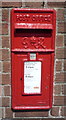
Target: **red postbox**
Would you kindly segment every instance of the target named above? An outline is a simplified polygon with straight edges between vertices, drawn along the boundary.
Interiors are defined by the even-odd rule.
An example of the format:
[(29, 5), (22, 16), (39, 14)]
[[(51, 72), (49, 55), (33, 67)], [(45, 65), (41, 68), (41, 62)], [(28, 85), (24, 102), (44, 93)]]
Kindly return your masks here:
[(56, 14), (55, 10), (47, 9), (20, 9), (16, 8), (18, 9), (13, 9), (11, 13), (11, 40), (12, 42), (11, 47), (12, 65), (12, 108), (16, 110), (31, 109), (49, 109), (52, 107), (53, 85), (53, 80), (54, 62), (54, 52), (55, 40), (56, 22)]

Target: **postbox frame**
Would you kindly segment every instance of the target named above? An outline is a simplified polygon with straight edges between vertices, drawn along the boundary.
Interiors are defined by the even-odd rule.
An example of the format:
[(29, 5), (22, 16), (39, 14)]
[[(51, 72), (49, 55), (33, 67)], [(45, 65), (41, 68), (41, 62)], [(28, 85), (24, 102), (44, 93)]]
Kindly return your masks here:
[[(12, 83), (12, 109), (17, 110), (25, 110), (29, 109), (27, 110), (34, 109), (50, 109), (52, 106), (52, 102), (53, 94), (52, 96), (53, 92), (53, 77), (54, 71), (53, 73), (54, 69), (54, 56), (55, 52), (54, 54), (55, 45), (55, 41), (56, 27), (56, 11), (52, 9), (25, 9), (21, 8), (23, 9), (17, 8), (13, 9), (12, 8), (11, 15), (11, 37), (12, 41), (11, 44), (12, 48), (11, 46), (12, 55), (11, 53), (12, 63), (11, 61), (12, 65), (12, 80), (13, 78)], [(30, 53), (28, 52), (33, 53), (41, 53), (41, 52), (45, 54), (48, 52), (48, 54), (52, 53), (51, 58), (52, 62), (51, 60), (51, 71), (52, 75), (50, 76), (51, 82), (50, 80), (50, 85), (49, 86), (51, 87), (49, 95), (49, 106), (43, 106), (45, 105), (41, 106), (36, 106), (32, 107), (34, 106), (30, 107), (29, 105), (29, 107), (27, 106), (21, 107), (23, 106), (17, 106), (15, 102), (14, 104), (15, 99), (14, 96), (15, 92), (13, 91), (17, 88), (14, 89), (16, 83), (17, 84), (13, 77), (14, 77), (14, 73), (13, 72), (15, 61), (13, 55), (14, 57), (14, 53), (15, 54)], [(13, 19), (12, 15), (14, 15), (14, 11), (17, 11), (17, 13), (20, 12), (35, 12), (40, 13), (38, 12), (44, 13), (45, 12), (55, 14), (53, 15), (54, 17), (53, 25), (52, 29), (54, 34), (53, 35), (53, 39), (54, 37), (52, 45), (52, 49), (45, 49), (43, 50), (39, 49), (41, 50), (37, 49), (33, 50), (27, 49), (29, 50), (25, 49), (27, 50), (13, 48), (13, 39), (14, 39), (13, 35), (13, 31), (16, 27), (17, 28), (19, 29), (17, 25), (16, 26), (12, 25), (13, 23)], [(49, 28), (46, 27), (48, 26), (43, 26), (43, 28), (42, 29), (51, 29), (51, 27), (49, 24)], [(41, 62), (44, 60), (42, 59), (38, 59), (37, 61), (41, 61)], [(32, 28), (30, 28), (28, 27), (30, 26), (27, 26), (27, 29), (30, 29)], [(31, 61), (35, 61), (37, 60), (28, 60)], [(22, 27), (20, 24), (20, 29)], [(35, 25), (34, 28), (33, 29), (35, 29)], [(39, 25), (40, 29), (42, 28), (40, 27)], [(24, 64), (24, 59), (23, 62)], [(26, 59), (25, 61), (27, 61)], [(42, 64), (44, 63), (40, 63)], [(38, 30), (38, 27), (37, 28)], [(24, 69), (24, 66), (23, 67)], [(29, 97), (29, 94), (28, 95)]]

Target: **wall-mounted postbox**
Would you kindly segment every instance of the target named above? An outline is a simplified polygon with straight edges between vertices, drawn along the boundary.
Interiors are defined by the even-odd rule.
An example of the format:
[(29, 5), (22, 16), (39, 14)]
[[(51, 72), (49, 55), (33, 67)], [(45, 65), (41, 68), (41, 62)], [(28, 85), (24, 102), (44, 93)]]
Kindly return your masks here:
[(54, 54), (55, 38), (56, 20), (56, 14), (55, 10), (47, 9), (13, 9), (11, 13), (11, 38), (12, 42), (11, 46), (12, 64), (12, 108), (16, 110), (31, 109), (47, 109), (51, 108), (52, 104), (52, 99), (53, 93), (52, 95), (53, 83), (53, 78), (54, 60)]

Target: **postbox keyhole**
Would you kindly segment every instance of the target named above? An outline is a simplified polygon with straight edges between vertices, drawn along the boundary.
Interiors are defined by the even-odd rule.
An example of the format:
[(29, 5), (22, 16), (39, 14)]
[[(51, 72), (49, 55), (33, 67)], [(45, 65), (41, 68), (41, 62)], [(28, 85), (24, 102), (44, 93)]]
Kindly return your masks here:
[(19, 79), (22, 80), (22, 78)]

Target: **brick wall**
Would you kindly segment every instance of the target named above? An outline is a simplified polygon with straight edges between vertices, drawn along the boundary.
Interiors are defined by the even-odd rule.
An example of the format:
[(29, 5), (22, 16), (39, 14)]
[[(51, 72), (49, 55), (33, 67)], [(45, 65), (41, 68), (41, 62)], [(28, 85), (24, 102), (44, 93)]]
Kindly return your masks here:
[[(55, 2), (52, 0), (36, 0), (38, 2), (35, 2), (35, 0), (32, 0), (34, 2), (26, 2), (19, 0), (14, 1), (10, 0), (4, 0), (1, 2), (0, 0), (0, 118), (11, 119), (16, 118), (16, 120), (19, 118), (21, 118), (21, 120), (28, 119), (30, 118), (32, 120), (38, 119), (39, 120), (53, 120), (54, 118), (57, 120), (63, 120), (63, 119), (66, 115), (66, 53), (65, 55), (66, 47), (66, 39), (65, 41), (66, 35), (66, 23), (65, 25), (66, 19), (66, 12), (65, 8), (66, 6), (66, 2), (63, 0), (55, 0)], [(53, 106), (51, 110), (47, 111), (43, 110), (41, 111), (35, 110), (37, 111), (26, 111), (16, 112), (11, 110), (11, 65), (10, 48), (11, 44), (10, 37), (10, 13), (12, 8), (51, 8), (55, 9), (57, 13), (56, 28), (56, 36), (55, 53), (55, 72), (54, 76), (53, 99)]]

